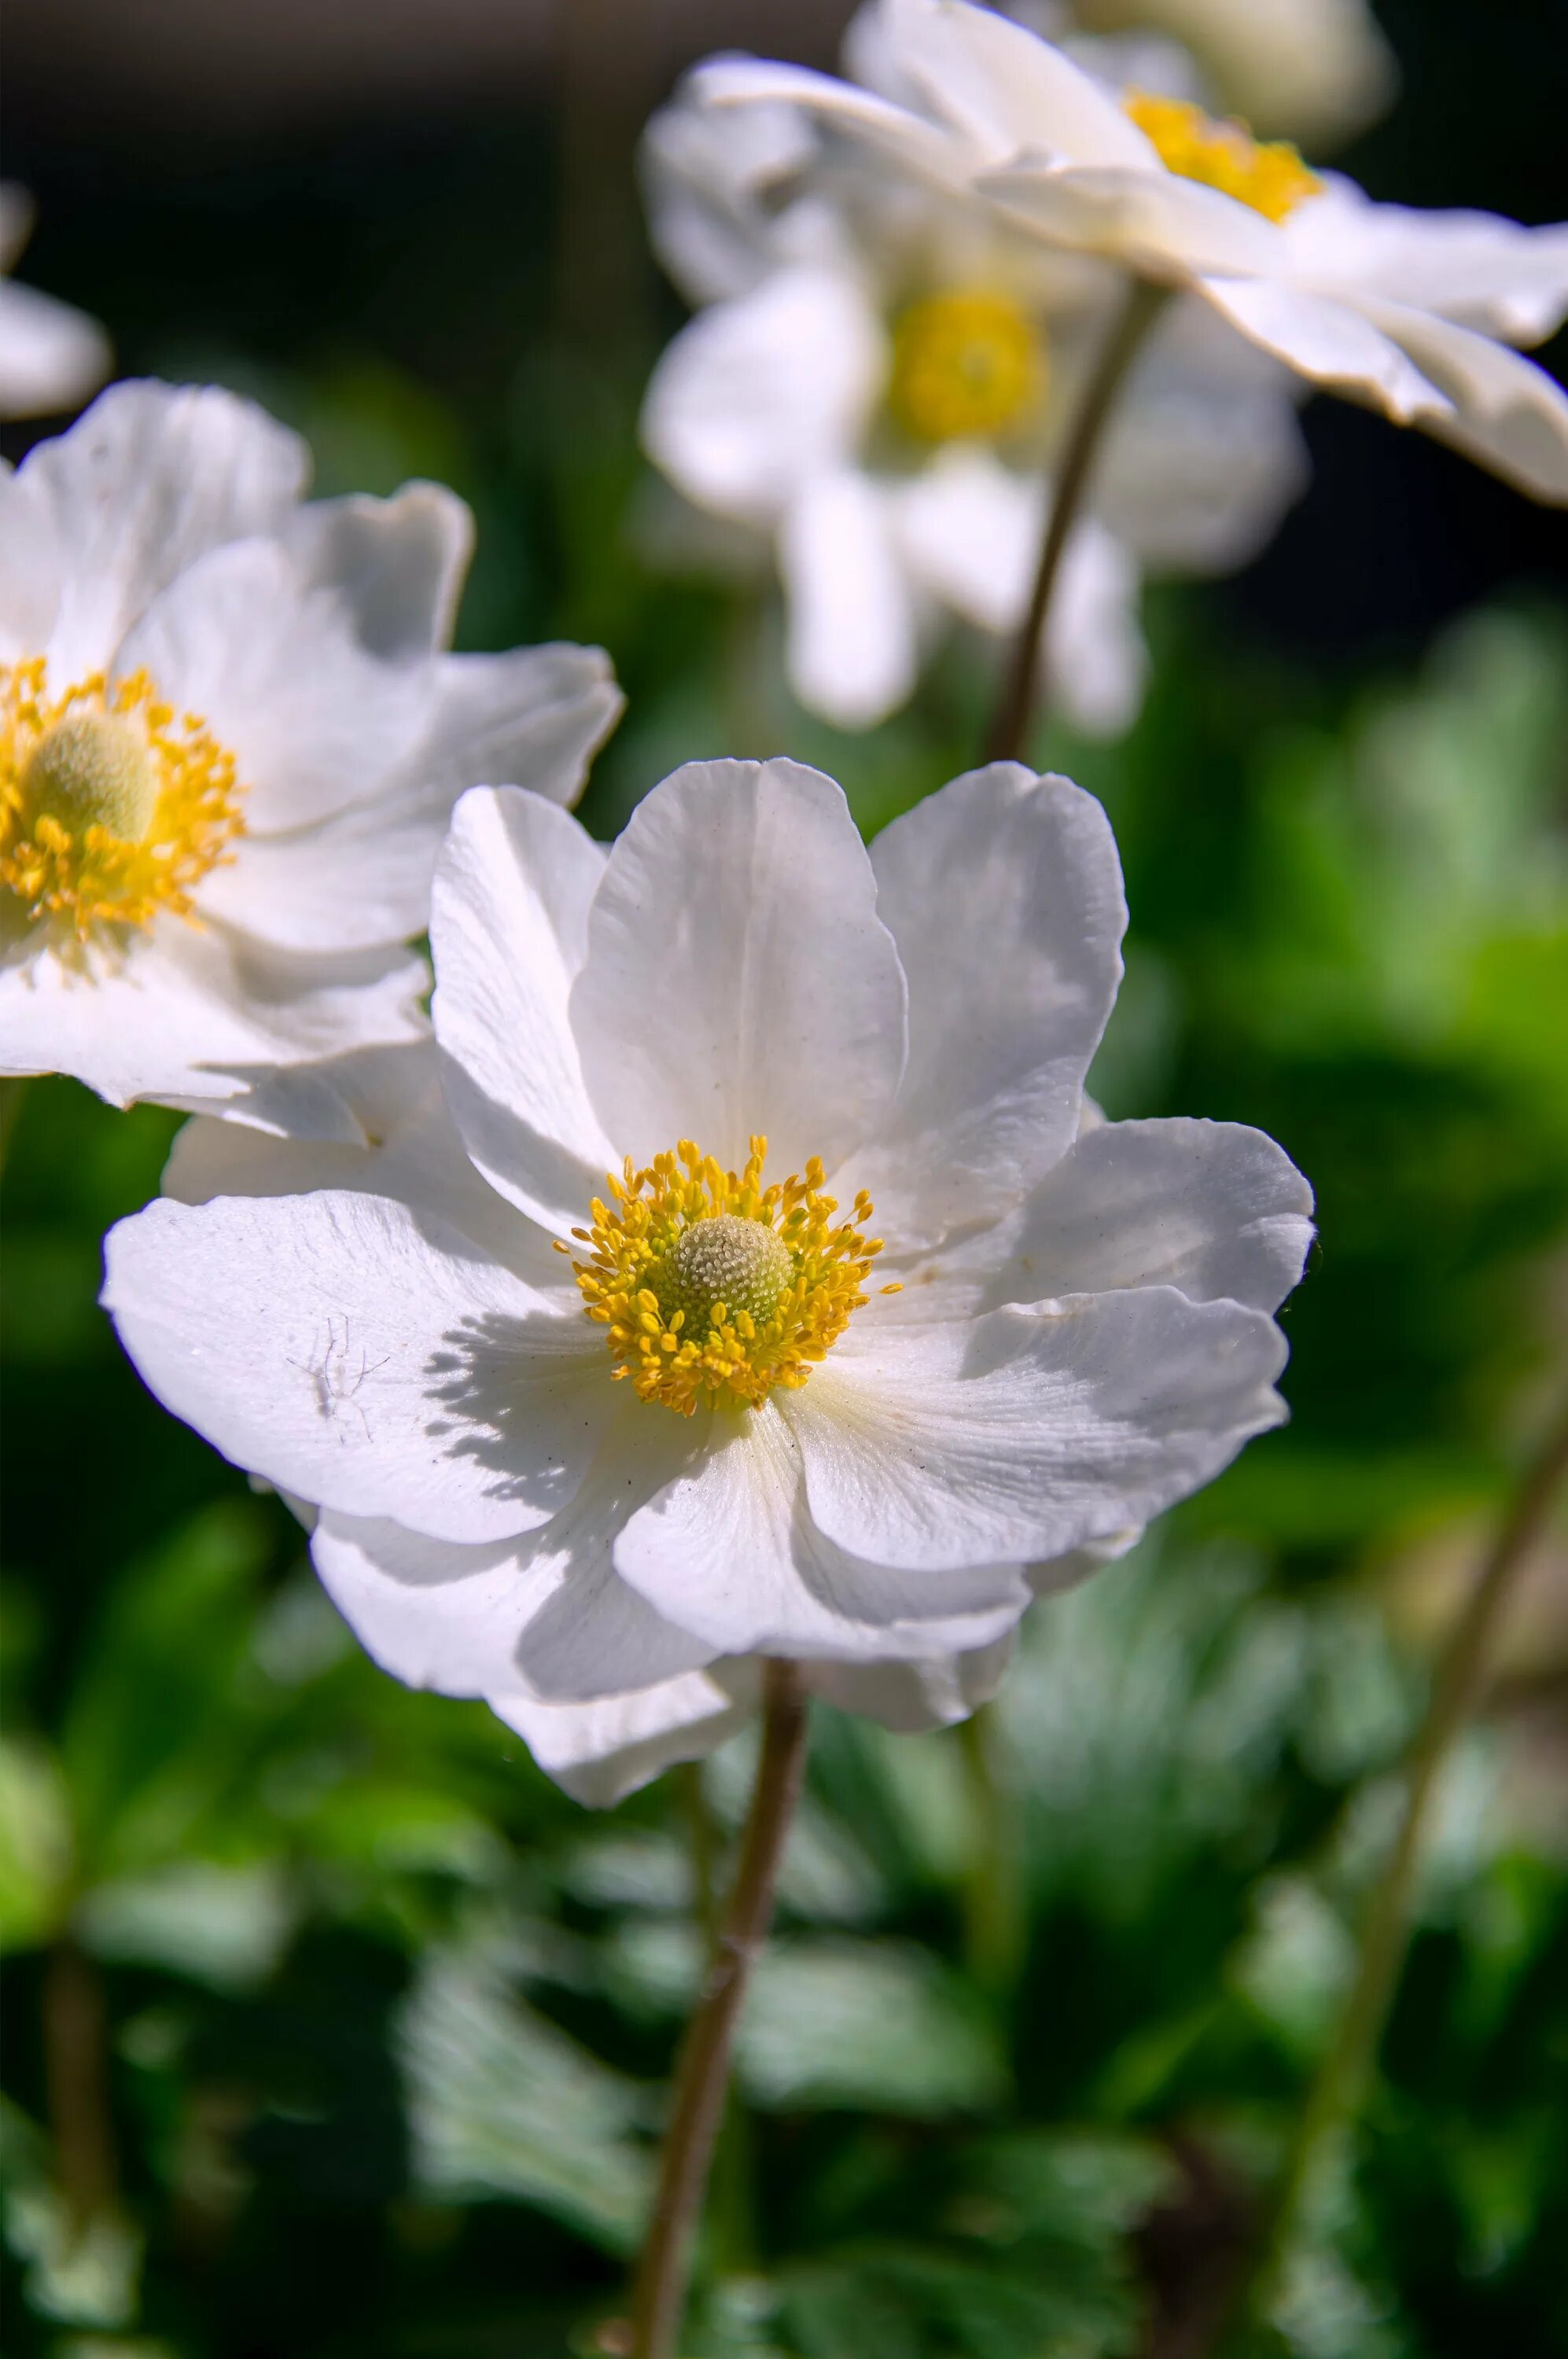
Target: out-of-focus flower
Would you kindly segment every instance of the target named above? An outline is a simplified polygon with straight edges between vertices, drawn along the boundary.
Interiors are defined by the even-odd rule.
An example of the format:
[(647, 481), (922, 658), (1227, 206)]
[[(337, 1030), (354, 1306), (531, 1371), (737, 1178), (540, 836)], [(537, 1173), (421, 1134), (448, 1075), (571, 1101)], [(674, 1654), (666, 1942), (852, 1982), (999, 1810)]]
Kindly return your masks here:
[[(654, 116), (645, 141), (644, 175), (655, 242), (672, 276), (703, 310), (666, 352), (648, 389), (643, 439), (663, 473), (699, 507), (752, 528), (772, 545), (787, 595), (790, 681), (803, 703), (844, 726), (871, 725), (908, 699), (935, 620), (946, 611), (996, 635), (1015, 630), (1025, 609), (1053, 462), (1119, 289), (1116, 272), (1048, 250), (975, 200), (966, 203), (824, 146), (805, 114), (788, 107), (724, 112), (680, 102)], [(1213, 572), (1244, 562), (1270, 533), (1305, 473), (1287, 376), (1194, 306), (1172, 314), (1135, 383), (1097, 478), (1095, 506), (1073, 533), (1050, 623), (1045, 658), (1056, 701), (1084, 732), (1115, 735), (1137, 715), (1147, 666), (1137, 612), (1141, 565)], [(852, 49), (870, 55), (874, 19), (852, 27)]]
[(485, 776), (520, 777), (543, 794), (570, 800), (620, 703), (601, 653), (563, 646), (462, 658), (444, 653), (472, 536), (468, 509), (439, 486), (411, 484), (395, 497), (300, 504), (309, 455), (296, 436), (224, 392), (130, 384), (110, 389), (64, 437), (41, 444), (0, 486), (0, 1071), (68, 1071), (115, 1103), (147, 1097), (191, 1108), (220, 1104), (269, 1126), (357, 1137), (353, 1114), (314, 1069), (334, 1051), (421, 1032), (426, 964), (404, 946), (426, 927), (431, 874), (454, 800)]
[(113, 1233), (105, 1299), (147, 1382), (228, 1455), (318, 1512), (312, 1551), (325, 1584), (377, 1660), (407, 1681), (488, 1699), (574, 1791), (601, 1801), (718, 1738), (751, 1703), (759, 1654), (804, 1659), (822, 1693), (903, 1726), (961, 1716), (993, 1683), (1030, 1591), (1078, 1578), (1279, 1418), (1283, 1342), (1270, 1314), (1302, 1266), (1311, 1194), (1280, 1150), (1254, 1130), (1192, 1122), (1085, 1125), (1083, 1079), (1116, 993), (1124, 912), (1115, 847), (1100, 807), (1068, 783), (1001, 764), (958, 780), (863, 847), (838, 788), (818, 773), (785, 762), (692, 764), (651, 794), (607, 855), (559, 807), (524, 791), (475, 789), (458, 806), (431, 915), (444, 1114), (426, 1061), (395, 1058), (347, 1082), (387, 1142), (377, 1153), (196, 1132), (170, 1168), (179, 1192)]
[(16, 283), (8, 276), (31, 231), (34, 209), (30, 196), (16, 182), (0, 182), (0, 419), (23, 419), (74, 409), (103, 382), (113, 364), (108, 338), (98, 323), (81, 310), (33, 288)]
[(1162, 286), (1192, 290), (1250, 341), (1308, 379), (1421, 427), (1540, 498), (1568, 502), (1568, 397), (1544, 371), (1509, 347), (1541, 342), (1568, 312), (1568, 224), (1534, 229), (1479, 212), (1424, 212), (1374, 203), (1348, 179), (1312, 173), (1290, 147), (1258, 143), (1237, 124), (1211, 120), (1188, 100), (1109, 89), (1046, 40), (969, 0), (880, 0), (879, 54), (893, 60), (903, 101), (794, 67), (724, 58), (698, 70), (691, 88), (698, 103), (806, 107), (838, 136), (955, 200), (979, 193), (1057, 254), (1096, 256)]
[[(1267, 136), (1297, 138), (1321, 146), (1346, 138), (1376, 118), (1392, 99), (1398, 78), (1394, 58), (1364, 0), (1073, 0), (1073, 8), (1040, 16), (1034, 29), (1058, 38), (1074, 20), (1089, 33), (1163, 33), (1192, 53), (1209, 78), (1220, 104), (1237, 111)], [(1014, 5), (1007, 12), (1029, 23), (1025, 6)]]

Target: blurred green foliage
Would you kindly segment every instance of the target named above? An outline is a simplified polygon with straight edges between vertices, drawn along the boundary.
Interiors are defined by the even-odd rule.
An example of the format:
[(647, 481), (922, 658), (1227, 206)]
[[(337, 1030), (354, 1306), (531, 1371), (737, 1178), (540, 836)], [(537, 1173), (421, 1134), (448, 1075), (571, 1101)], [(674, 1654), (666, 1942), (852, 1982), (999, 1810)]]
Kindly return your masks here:
[[(1044, 733), (1039, 753), (1105, 798), (1122, 848), (1133, 919), (1127, 984), (1092, 1083), (1112, 1114), (1202, 1113), (1269, 1129), (1317, 1186), (1323, 1244), (1287, 1316), (1292, 1421), (1086, 1589), (1035, 1609), (1005, 1696), (981, 1733), (903, 1740), (819, 1711), (807, 1802), (786, 1863), (779, 1940), (757, 1977), (715, 2182), (688, 2359), (1191, 2359), (1201, 2351), (1351, 1967), (1358, 1908), (1385, 1856), (1393, 1768), (1423, 1702), (1428, 1654), (1561, 1364), (1568, 1272), (1568, 614), (1533, 592), (1492, 602), (1431, 645), (1324, 666), (1239, 629), (1234, 606), (1164, 590), (1149, 602), (1156, 684), (1140, 726), (1114, 749)], [(175, 1117), (112, 1112), (55, 1081), (21, 1103), (5, 1180), (0, 1978), (8, 2029), (0, 2142), (7, 2349), (74, 2359), (577, 2359), (610, 2352), (675, 2035), (700, 1965), (690, 1829), (695, 1792), (724, 1838), (745, 1807), (748, 1742), (596, 1819), (561, 1797), (490, 1714), (396, 1687), (359, 1654), (313, 1582), (298, 1527), (142, 1393), (95, 1304), (102, 1231), (156, 1191)], [(417, 183), (419, 236), (359, 223), (374, 288), (324, 267), (285, 325), (289, 255), (311, 228), (294, 191), (225, 217), (225, 276), (179, 192), (94, 217), (94, 268), (53, 283), (111, 316), (129, 363), (240, 384), (310, 432), (323, 491), (442, 476), (479, 512), (464, 644), (573, 635), (609, 646), (631, 701), (583, 808), (603, 834), (679, 759), (787, 750), (842, 777), (867, 832), (975, 758), (994, 658), (956, 645), (908, 712), (866, 739), (839, 736), (788, 703), (766, 591), (662, 570), (658, 494), (636, 457), (636, 396), (652, 344), (634, 317), (594, 351), (544, 324), (546, 246), (463, 234), (506, 180), (514, 219), (548, 211), (539, 156), (476, 132), (452, 184)], [(1365, 2120), (1326, 2181), (1288, 2289), (1289, 2346), (1307, 2359), (1528, 2359), (1568, 2347), (1568, 1563), (1561, 1547), (1527, 1590), (1481, 1724), (1450, 1765), (1410, 1960)]]

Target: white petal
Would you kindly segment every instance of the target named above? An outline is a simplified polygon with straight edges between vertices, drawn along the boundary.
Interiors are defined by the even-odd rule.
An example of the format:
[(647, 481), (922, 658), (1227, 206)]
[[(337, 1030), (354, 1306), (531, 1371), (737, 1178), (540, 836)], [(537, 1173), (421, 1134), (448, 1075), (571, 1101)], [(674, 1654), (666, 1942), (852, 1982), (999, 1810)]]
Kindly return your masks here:
[(788, 669), (790, 686), (802, 706), (844, 729), (872, 727), (908, 701), (916, 680), (916, 622), (909, 589), (892, 535), (890, 515), (877, 486), (863, 474), (847, 468), (819, 473), (804, 486), (782, 520), (778, 556), (788, 601)]
[(689, 498), (718, 512), (765, 524), (778, 516), (793, 495), (822, 468), (838, 463), (856, 449), (887, 375), (887, 353), (881, 323), (855, 276), (804, 268), (779, 270), (752, 292), (702, 311), (670, 344), (649, 382), (641, 430), (648, 454)]
[(853, 1327), (789, 1408), (801, 1442), (811, 1516), (837, 1544), (888, 1563), (935, 1570), (977, 1563), (1035, 1562), (1146, 1520), (1213, 1478), (1250, 1436), (1279, 1421), (1285, 1411), (1271, 1386), (1285, 1358), (1282, 1338), (1268, 1317), (1229, 1302), (1194, 1305), (1169, 1287), (1068, 1299), (1031, 1312), (1007, 1308), (964, 1325), (872, 1327), (863, 1341)]
[(392, 1521), (352, 1516), (328, 1510), (319, 1519), (311, 1540), (311, 1557), (325, 1589), (364, 1647), (382, 1668), (408, 1686), (464, 1697), (507, 1693), (520, 1685), (515, 1652), (519, 1633), (552, 1584), (549, 1570), (530, 1571), (522, 1543), (507, 1538), (474, 1547), (433, 1539)]
[(1333, 174), (1320, 197), (1296, 210), (1284, 227), (1290, 270), (1298, 282), (1325, 294), (1378, 298), (1449, 319), (1463, 326), (1523, 345), (1537, 344), (1556, 331), (1568, 309), (1568, 223), (1530, 228), (1502, 217), (1475, 211), (1430, 211), (1374, 202), (1352, 181)]
[(356, 638), (369, 652), (387, 660), (407, 661), (432, 654), (448, 644), (474, 540), (474, 520), (467, 505), (442, 485), (415, 482), (387, 499), (358, 495), (312, 503), (294, 512), (280, 536), (306, 588), (328, 590), (352, 613)]
[(1423, 421), (1435, 435), (1538, 499), (1568, 504), (1568, 394), (1542, 367), (1491, 339), (1442, 320), (1390, 303), (1368, 307), (1378, 326), (1408, 353), (1452, 408)]
[(449, 1103), (470, 1155), (491, 1183), (527, 1212), (564, 1233), (579, 1223), (619, 1158), (590, 1103), (568, 1009), (572, 984), (584, 956), (589, 905), (604, 869), (604, 854), (574, 820), (552, 803), (516, 789), (477, 788), (459, 802), (434, 886), (430, 933), (438, 979), (432, 1014), (442, 1053)]
[(1268, 275), (1280, 266), (1279, 230), (1256, 211), (1218, 190), (1159, 168), (1054, 168), (1040, 161), (983, 173), (975, 185), (1007, 217), (1061, 246), (1100, 255), (1161, 281), (1178, 283), (1203, 272)]
[(447, 817), (458, 796), (473, 785), (517, 786), (562, 805), (573, 804), (582, 791), (591, 757), (612, 730), (625, 705), (607, 657), (599, 648), (552, 643), (498, 655), (446, 657), (437, 665), (425, 737), (408, 762), (404, 790), (415, 794), (421, 807)]
[(0, 661), (16, 661), (47, 644), (58, 604), (63, 563), (52, 508), (34, 481), (25, 478), (0, 462)]
[(300, 961), (245, 941), (213, 924), (200, 931), (177, 919), (164, 919), (120, 950), (90, 945), (82, 957), (59, 958), (37, 927), (18, 956), (0, 969), (0, 1071), (71, 1073), (114, 1104), (148, 1097), (191, 1111), (224, 1105), (265, 1126), (354, 1140), (359, 1126), (317, 1071), (320, 1060), (356, 1045), (418, 1039), (427, 1029), (419, 1005), (429, 979), (422, 959), (398, 951)]
[(1371, 320), (1345, 302), (1290, 286), (1210, 276), (1197, 282), (1201, 293), (1243, 333), (1311, 381), (1360, 398), (1401, 423), (1431, 422), (1450, 413), (1451, 406), (1445, 396)]
[(21, 472), (39, 487), (52, 508), (65, 570), (60, 606), (49, 649), (51, 678), (69, 683), (108, 665), (130, 625), (158, 592), (211, 548), (278, 525), (299, 498), (310, 466), (304, 444), (252, 403), (212, 388), (177, 388), (151, 383), (124, 383), (111, 387), (66, 435), (34, 449)]
[[(353, 609), (338, 591), (308, 582), (279, 540), (255, 538), (230, 544), (191, 565), (126, 635), (114, 668), (121, 676), (145, 667), (169, 704), (200, 717), (236, 759), (248, 837), (265, 838), (308, 826), (375, 794), (424, 732), (433, 686), (429, 668), (383, 662), (358, 642)], [(243, 923), (243, 882), (236, 867), (215, 872), (208, 888), (211, 905)]]
[(84, 312), (29, 287), (0, 279), (0, 418), (15, 419), (74, 409), (104, 381), (113, 365), (112, 349), (104, 331)]
[(685, 95), (655, 112), (644, 131), (638, 161), (651, 243), (664, 269), (693, 304), (709, 304), (746, 293), (777, 265), (779, 255), (778, 209), (769, 200), (776, 188), (810, 161), (817, 144), (811, 125), (793, 107), (760, 105), (731, 112), (700, 105)]
[(958, 187), (970, 170), (985, 160), (983, 152), (900, 105), (891, 104), (856, 85), (809, 69), (738, 56), (714, 58), (695, 69), (683, 87), (695, 103), (705, 107), (796, 105), (930, 180), (951, 187)]
[(149, 1389), (234, 1462), (307, 1500), (355, 1516), (389, 1516), (438, 1538), (477, 1542), (541, 1524), (571, 1498), (592, 1454), (604, 1362), (567, 1299), (530, 1288), (439, 1220), (377, 1197), (328, 1194), (277, 1200), (227, 1198), (196, 1208), (159, 1201), (110, 1234), (104, 1300)]
[(742, 1727), (755, 1707), (749, 1700), (740, 1701), (700, 1670), (631, 1693), (589, 1703), (550, 1704), (512, 1695), (491, 1699), (493, 1710), (523, 1737), (539, 1766), (574, 1799), (589, 1807), (611, 1808), (674, 1763), (702, 1758)]
[(561, 1283), (561, 1263), (548, 1234), (489, 1186), (469, 1160), (445, 1103), (434, 1040), (428, 1037), (401, 1046), (357, 1050), (322, 1063), (318, 1079), (349, 1111), (360, 1134), (353, 1139), (270, 1136), (244, 1122), (196, 1115), (179, 1131), (162, 1177), (162, 1193), (188, 1204), (202, 1203), (218, 1195), (285, 1196), (325, 1189), (381, 1195), (436, 1214), (531, 1284), (549, 1288)]
[(891, 1258), (999, 1213), (1062, 1155), (1077, 1134), (1083, 1080), (1116, 993), (1127, 916), (1114, 838), (1100, 805), (1063, 778), (1039, 778), (1017, 764), (996, 764), (956, 780), (886, 828), (872, 847), (880, 913), (891, 929), (909, 983), (909, 1058), (892, 1115), (842, 1180), (869, 1189)]
[(632, 1517), (614, 1546), (616, 1569), (663, 1614), (726, 1653), (769, 1652), (801, 1658), (893, 1659), (929, 1656), (986, 1644), (1016, 1623), (1028, 1594), (1012, 1568), (979, 1565), (934, 1582), (895, 1572), (844, 1552), (814, 1529), (804, 1501), (800, 1457), (789, 1413), (769, 1401), (759, 1411), (714, 1414), (710, 1441), (691, 1465)]
[(995, 1695), (1011, 1658), (1015, 1640), (1010, 1633), (980, 1650), (921, 1662), (879, 1663), (828, 1662), (806, 1664), (803, 1680), (810, 1690), (838, 1710), (866, 1717), (896, 1733), (914, 1734), (963, 1721)]
[(964, 5), (964, 0), (887, 0), (881, 16), (889, 57), (920, 88), (931, 110), (963, 130), (978, 152), (998, 161), (1029, 149), (1078, 164), (1120, 166), (1145, 172), (1159, 169), (1149, 142), (1112, 95), (1058, 48), (986, 7)]
[(589, 917), (587, 956), (572, 993), (572, 1016), (590, 1093), (607, 1134), (640, 1165), (689, 1136), (728, 1169), (743, 1167), (751, 1134), (768, 1134), (770, 1172), (783, 1178), (819, 1154), (829, 1169), (885, 1116), (903, 1071), (905, 983), (892, 939), (877, 913), (873, 871), (839, 787), (793, 761), (690, 763), (642, 800), (613, 848)]
[(926, 466), (890, 494), (889, 509), (902, 551), (916, 579), (933, 595), (984, 628), (997, 634), (1017, 629), (1027, 600), (1041, 528), (1039, 482), (1014, 473), (984, 446), (956, 442), (937, 453)]

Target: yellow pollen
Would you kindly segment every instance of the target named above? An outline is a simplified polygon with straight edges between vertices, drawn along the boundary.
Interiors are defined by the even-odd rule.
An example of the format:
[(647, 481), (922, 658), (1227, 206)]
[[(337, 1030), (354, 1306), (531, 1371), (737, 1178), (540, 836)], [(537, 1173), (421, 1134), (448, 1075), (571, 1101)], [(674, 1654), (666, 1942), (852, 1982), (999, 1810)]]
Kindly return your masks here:
[(937, 293), (910, 304), (897, 321), (887, 400), (894, 418), (912, 438), (928, 442), (998, 434), (1038, 408), (1046, 382), (1046, 360), (1041, 335), (1016, 301), (1004, 293), (975, 288)]
[(82, 941), (100, 924), (145, 927), (162, 910), (191, 919), (190, 889), (231, 853), (244, 825), (234, 759), (194, 716), (177, 718), (142, 671), (109, 686), (98, 673), (49, 699), (44, 658), (0, 666), (0, 884), (22, 902), (28, 920), (62, 916)]
[(589, 1320), (606, 1327), (615, 1379), (629, 1381), (640, 1397), (690, 1416), (703, 1398), (729, 1408), (758, 1407), (774, 1388), (803, 1386), (866, 1299), (866, 1283), (882, 1243), (863, 1234), (874, 1208), (862, 1190), (849, 1218), (836, 1223), (837, 1201), (823, 1192), (824, 1169), (813, 1157), (802, 1175), (763, 1185), (767, 1140), (754, 1136), (745, 1172), (726, 1171), (688, 1140), (637, 1171), (628, 1157), (621, 1175), (608, 1175), (609, 1203), (594, 1200), (592, 1226), (572, 1231), (588, 1251), (572, 1264)]
[(1152, 93), (1131, 92), (1124, 95), (1124, 110), (1146, 135), (1171, 172), (1221, 190), (1276, 223), (1282, 223), (1303, 201), (1320, 191), (1322, 183), (1290, 143), (1258, 143), (1242, 122), (1215, 120), (1192, 103)]

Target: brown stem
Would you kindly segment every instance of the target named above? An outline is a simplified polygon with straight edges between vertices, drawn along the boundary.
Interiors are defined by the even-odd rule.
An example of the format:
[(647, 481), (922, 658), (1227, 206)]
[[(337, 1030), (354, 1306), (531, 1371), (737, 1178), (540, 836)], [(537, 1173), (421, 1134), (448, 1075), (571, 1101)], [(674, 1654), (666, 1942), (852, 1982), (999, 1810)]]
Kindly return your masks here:
[(1089, 384), (1068, 437), (1045, 511), (1045, 529), (1029, 604), (1011, 653), (1002, 690), (986, 740), (986, 760), (1021, 760), (1042, 701), (1040, 681), (1045, 634), (1053, 594), (1072, 531), (1083, 502), (1103, 434), (1124, 381), (1153, 322), (1168, 299), (1170, 289), (1135, 278)]
[(780, 1859), (799, 1793), (806, 1750), (807, 1700), (795, 1666), (777, 1659), (766, 1665), (765, 1712), (761, 1757), (735, 1876), (703, 1995), (689, 2026), (677, 2070), (652, 2212), (633, 2288), (631, 2359), (671, 2359), (685, 2308), (691, 2249), (723, 2111), (736, 2024), (751, 1971), (771, 1921)]
[(108, 2089), (106, 2007), (99, 1972), (69, 1934), (63, 1934), (49, 1950), (45, 1963), (42, 1999), (42, 2022), (48, 2109), (53, 2137), (56, 2177), (73, 2233), (78, 2233), (112, 2206), (116, 2193), (117, 2173)]
[(1263, 2319), (1277, 2294), (1282, 2267), (1323, 2147), (1357, 2111), (1372, 2071), (1408, 1943), (1410, 1906), (1426, 1823), (1440, 1771), (1453, 1743), (1475, 1708), (1485, 1677), (1486, 1658), (1515, 1577), (1527, 1558), (1568, 1470), (1568, 1415), (1566, 1410), (1526, 1468), (1465, 1608), (1443, 1647), (1427, 1712), (1410, 1751), (1404, 1807), (1391, 1857), (1371, 1897), (1360, 1937), (1356, 1972), (1335, 2034), (1322, 2061), (1282, 2168), (1254, 2268), (1239, 2289), (1231, 2317)]

